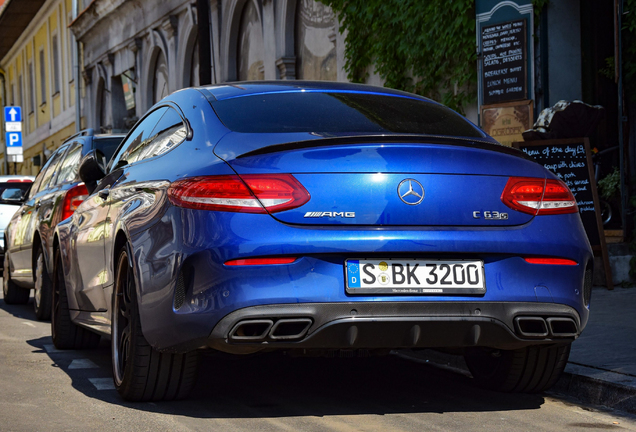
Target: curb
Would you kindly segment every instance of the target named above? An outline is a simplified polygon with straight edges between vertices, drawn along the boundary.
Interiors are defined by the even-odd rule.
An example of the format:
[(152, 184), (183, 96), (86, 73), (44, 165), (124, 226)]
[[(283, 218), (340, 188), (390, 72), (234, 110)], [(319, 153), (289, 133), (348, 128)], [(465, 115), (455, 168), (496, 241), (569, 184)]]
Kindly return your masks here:
[[(608, 371), (602, 371), (584, 366), (568, 363), (566, 369), (560, 378), (550, 391), (573, 397), (586, 404), (597, 405), (630, 413), (636, 414), (636, 388), (633, 384), (636, 378)], [(607, 379), (600, 379), (595, 376), (600, 375)], [(632, 385), (620, 384), (624, 381)]]
[[(565, 370), (557, 382), (548, 392), (560, 394), (575, 398), (582, 403), (599, 406), (636, 414), (636, 377), (611, 371), (594, 368), (569, 362)], [(429, 365), (447, 371), (467, 376), (472, 378), (461, 356), (442, 353), (431, 350), (425, 350), (417, 352), (405, 351), (394, 352), (397, 356), (408, 360)]]

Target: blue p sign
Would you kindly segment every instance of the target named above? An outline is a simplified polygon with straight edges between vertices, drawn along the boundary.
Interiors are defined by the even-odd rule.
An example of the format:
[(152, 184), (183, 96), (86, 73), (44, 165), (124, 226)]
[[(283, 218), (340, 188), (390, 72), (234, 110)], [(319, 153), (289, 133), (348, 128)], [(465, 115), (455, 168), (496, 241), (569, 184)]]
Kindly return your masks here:
[(22, 147), (22, 133), (20, 132), (7, 132), (6, 135), (6, 143), (7, 147)]

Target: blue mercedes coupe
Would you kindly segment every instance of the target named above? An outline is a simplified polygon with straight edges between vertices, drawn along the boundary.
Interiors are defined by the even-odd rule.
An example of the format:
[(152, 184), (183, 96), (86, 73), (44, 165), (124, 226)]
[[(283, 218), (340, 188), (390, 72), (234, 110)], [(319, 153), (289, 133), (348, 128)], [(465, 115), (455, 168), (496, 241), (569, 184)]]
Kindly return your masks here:
[(98, 150), (84, 156), (78, 169), (90, 195), (55, 231), (52, 330), (54, 345), (62, 350), (93, 347), (103, 335), (111, 339), (114, 383), (123, 398), (136, 401), (184, 398), (195, 381), (199, 351), (212, 350), (238, 355), (277, 350), (299, 355), (352, 356), (388, 354), (391, 350), (435, 348), (463, 354), (477, 385), (508, 392), (539, 392), (553, 385), (567, 362), (570, 346), (588, 322), (593, 257), (573, 194), (559, 178), (515, 149), (502, 146), (460, 115), (428, 98), (383, 88), (326, 82), (279, 81), (221, 85), (181, 90), (160, 101), (134, 126), (105, 168)]

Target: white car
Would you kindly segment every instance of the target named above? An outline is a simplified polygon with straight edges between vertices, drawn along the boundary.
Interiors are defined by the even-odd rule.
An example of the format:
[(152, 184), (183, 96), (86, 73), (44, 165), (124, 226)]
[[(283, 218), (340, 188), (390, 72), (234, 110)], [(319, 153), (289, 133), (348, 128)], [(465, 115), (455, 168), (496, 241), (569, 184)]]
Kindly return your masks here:
[(33, 182), (35, 177), (31, 176), (11, 175), (0, 176), (0, 257), (4, 257), (4, 230), (9, 223), (13, 215), (23, 202), (27, 192), (30, 188)]

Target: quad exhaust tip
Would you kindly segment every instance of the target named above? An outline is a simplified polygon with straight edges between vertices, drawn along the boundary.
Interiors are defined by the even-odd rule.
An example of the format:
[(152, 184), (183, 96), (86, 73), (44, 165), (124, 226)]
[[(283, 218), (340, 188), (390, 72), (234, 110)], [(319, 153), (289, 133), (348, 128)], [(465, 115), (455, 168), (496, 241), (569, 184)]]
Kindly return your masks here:
[(514, 321), (518, 334), (527, 338), (543, 338), (550, 336), (557, 338), (563, 338), (576, 337), (578, 334), (577, 324), (572, 318), (566, 317), (552, 317), (545, 319), (541, 317), (516, 317)]
[(286, 318), (277, 320), (271, 319), (243, 320), (236, 324), (230, 332), (228, 338), (233, 341), (240, 341), (245, 342), (249, 341), (253, 342), (269, 340), (284, 341), (289, 341), (301, 339), (306, 335), (313, 321), (309, 318)]
[(264, 319), (262, 320), (248, 320), (237, 323), (229, 334), (229, 339), (240, 341), (257, 341), (265, 339), (273, 325), (273, 321), (269, 319)]

